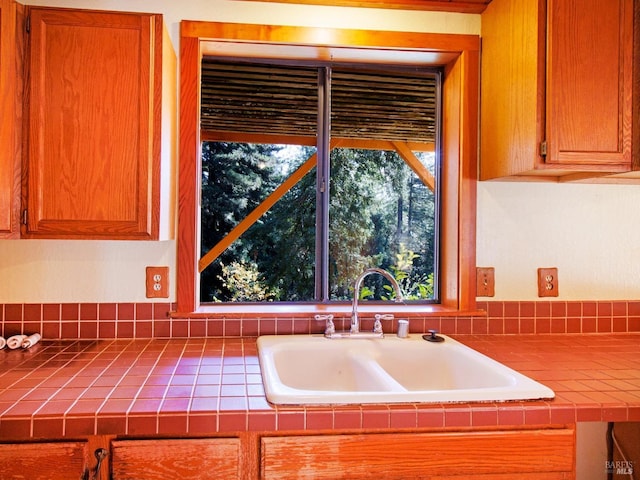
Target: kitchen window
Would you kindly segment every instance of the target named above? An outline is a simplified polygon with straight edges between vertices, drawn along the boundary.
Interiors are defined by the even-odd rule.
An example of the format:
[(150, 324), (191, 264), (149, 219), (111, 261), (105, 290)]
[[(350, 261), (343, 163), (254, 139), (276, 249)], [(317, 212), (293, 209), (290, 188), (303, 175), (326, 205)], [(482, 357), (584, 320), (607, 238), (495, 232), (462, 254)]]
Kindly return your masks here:
[[(431, 208), (440, 214), (433, 239), (440, 238), (440, 248), (430, 246), (434, 259), (423, 279), (425, 285), (439, 278), (433, 293), (428, 293), (429, 305), (403, 307), (426, 312), (473, 310), (475, 305), (475, 193), (477, 133), (478, 37), (469, 35), (415, 34), (192, 22), (183, 22), (181, 45), (181, 142), (179, 188), (177, 314), (198, 311), (244, 311), (242, 304), (204, 304), (214, 296), (200, 295), (199, 271), (220, 260), (220, 251), (207, 258), (211, 249), (233, 250), (234, 242), (210, 242), (201, 250), (199, 197), (216, 176), (205, 158), (211, 154), (229, 157), (242, 150), (267, 156), (264, 163), (254, 161), (257, 177), (276, 188), (314, 157), (331, 159), (331, 165), (339, 166), (340, 162), (351, 161), (361, 167), (344, 171), (355, 174), (375, 164), (382, 174), (406, 166), (414, 179), (404, 179), (403, 187), (423, 189), (412, 192), (414, 202), (427, 196), (424, 189), (432, 191)], [(339, 89), (324, 91), (322, 84), (331, 87), (346, 85), (354, 78), (384, 78), (387, 82), (411, 72), (412, 80), (438, 79), (441, 74), (442, 101), (442, 143), (436, 147), (437, 132), (432, 138), (390, 140), (393, 148), (373, 149), (362, 140), (376, 140), (375, 135), (359, 133), (346, 142), (337, 118), (313, 112), (315, 131), (283, 131), (267, 137), (265, 132), (236, 132), (204, 127), (208, 117), (202, 96), (209, 62), (218, 65), (240, 65), (253, 68), (310, 69), (320, 86), (316, 91), (330, 99), (332, 93), (339, 97)], [(341, 258), (331, 252), (330, 232), (324, 246), (316, 245), (306, 258), (314, 257), (311, 275), (308, 260), (306, 276), (313, 277), (313, 293), (309, 284), (303, 292), (283, 297), (283, 301), (304, 300), (308, 308), (329, 301), (351, 298), (345, 282), (334, 282), (330, 274), (317, 276), (314, 271), (322, 264), (343, 265), (343, 279), (354, 275), (347, 268), (360, 269), (373, 259)], [(225, 275), (241, 274), (251, 279), (252, 259), (258, 260), (259, 252), (246, 251)], [(288, 309), (270, 301), (275, 292), (258, 289), (253, 300), (263, 300), (250, 311), (282, 312)], [(396, 206), (396, 230), (389, 236), (397, 238), (409, 228), (404, 210), (408, 197), (402, 197), (403, 207)], [(389, 251), (413, 260), (428, 255), (398, 241)], [(342, 239), (334, 245), (334, 251), (362, 253), (361, 245), (340, 245), (350, 239)], [(322, 189), (321, 172), (306, 173), (301, 178)], [(330, 202), (306, 198), (308, 209), (332, 207)], [(271, 156), (286, 158), (287, 171), (271, 162), (267, 159)], [(287, 183), (290, 190), (303, 184), (299, 177)], [(392, 257), (387, 253), (386, 267), (394, 269)], [(308, 215), (298, 223), (308, 229)], [(279, 208), (292, 207), (283, 197)], [(331, 153), (314, 152), (315, 144)], [(274, 178), (264, 175), (260, 168), (269, 169)], [(385, 256), (372, 250), (365, 257)], [(365, 122), (351, 122), (351, 126), (366, 127)], [(317, 143), (314, 138), (324, 135), (327, 141)], [(256, 235), (248, 230), (238, 237)], [(292, 233), (292, 239), (300, 239), (304, 235)], [(303, 251), (312, 250), (307, 239)], [(426, 177), (432, 177), (435, 183), (430, 187)], [(350, 195), (356, 202), (361, 191)], [(330, 164), (318, 161), (321, 170)], [(414, 204), (413, 219), (420, 209)], [(334, 212), (333, 219), (340, 219), (340, 212)], [(235, 218), (232, 223), (236, 225), (243, 219)], [(288, 124), (282, 120), (274, 128)], [(372, 222), (371, 215), (361, 222)], [(386, 189), (380, 184), (372, 189)], [(305, 122), (292, 122), (301, 127)], [(424, 146), (430, 143), (432, 152)], [(369, 155), (379, 155), (374, 161)], [(382, 193), (378, 200), (389, 195)], [(322, 98), (314, 104), (323, 104)]]
[[(269, 62), (231, 62), (205, 56), (202, 63), (201, 98), (202, 165), (200, 291), (200, 302), (323, 301), (350, 300), (354, 279), (368, 266), (389, 270), (400, 283), (406, 301), (436, 302), (438, 298), (438, 253), (440, 72), (430, 68), (402, 68), (386, 65), (292, 65)], [(365, 283), (368, 299), (389, 299), (395, 294), (376, 277)], [(317, 141), (327, 141), (318, 148)]]

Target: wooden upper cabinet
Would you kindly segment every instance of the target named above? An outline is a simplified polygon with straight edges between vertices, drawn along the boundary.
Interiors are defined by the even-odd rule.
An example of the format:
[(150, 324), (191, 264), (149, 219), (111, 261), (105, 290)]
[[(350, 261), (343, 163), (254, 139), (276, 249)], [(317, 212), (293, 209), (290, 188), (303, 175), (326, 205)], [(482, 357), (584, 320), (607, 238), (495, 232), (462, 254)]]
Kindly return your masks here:
[(637, 139), (638, 124), (633, 121), (634, 72), (633, 67), (634, 43), (634, 0), (493, 0), (482, 15), (482, 34), (483, 40), (481, 94), (481, 180), (514, 176), (548, 176), (554, 179), (571, 180), (632, 171), (632, 150)]
[(20, 148), (21, 96), (21, 58), (19, 50), (21, 45), (18, 26), (19, 17), (23, 9), (12, 0), (0, 0), (0, 93), (0, 110), (2, 118), (0, 124), (0, 238), (10, 238), (19, 236), (20, 186)]
[(167, 48), (161, 15), (44, 8), (32, 8), (29, 12), (27, 109), (27, 134), (28, 146), (23, 175), (23, 206), (27, 211), (22, 236), (47, 238), (159, 239), (160, 207), (160, 174), (162, 149), (163, 69)]
[(631, 163), (632, 79), (633, 39), (633, 0), (581, 0), (577, 1), (557, 0), (548, 0), (547, 116), (547, 163), (553, 163), (618, 165), (621, 170), (628, 169)]

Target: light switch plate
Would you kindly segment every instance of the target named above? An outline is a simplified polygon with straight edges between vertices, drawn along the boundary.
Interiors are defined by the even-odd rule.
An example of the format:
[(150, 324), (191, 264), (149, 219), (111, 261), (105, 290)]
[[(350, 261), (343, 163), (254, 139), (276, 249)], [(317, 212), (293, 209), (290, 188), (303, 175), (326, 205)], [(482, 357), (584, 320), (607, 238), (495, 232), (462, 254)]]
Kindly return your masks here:
[(477, 267), (476, 280), (476, 296), (481, 297), (493, 297), (495, 294), (495, 271), (494, 267)]

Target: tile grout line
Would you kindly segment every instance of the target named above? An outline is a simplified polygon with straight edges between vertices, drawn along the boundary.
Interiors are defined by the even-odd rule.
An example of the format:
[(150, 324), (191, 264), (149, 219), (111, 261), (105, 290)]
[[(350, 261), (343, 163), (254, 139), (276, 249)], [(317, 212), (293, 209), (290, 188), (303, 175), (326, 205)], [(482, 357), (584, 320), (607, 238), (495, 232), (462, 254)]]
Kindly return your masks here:
[[(158, 366), (158, 362), (159, 362), (162, 355), (166, 350), (168, 346), (168, 342), (166, 342), (163, 349), (157, 353), (155, 361), (149, 370), (148, 374), (146, 375), (145, 380), (131, 400), (128, 408), (125, 414), (126, 420), (125, 426), (127, 434), (129, 431), (129, 422), (132, 408), (137, 399), (144, 388), (146, 386), (147, 382), (152, 375), (154, 370)], [(156, 434), (158, 431), (158, 419), (160, 408), (162, 402), (161, 401), (155, 413), (156, 421)], [(145, 349), (141, 351), (136, 360), (140, 358), (143, 353), (148, 349), (152, 342), (151, 340), (146, 343)], [(164, 391), (165, 395), (168, 388), (168, 384)]]

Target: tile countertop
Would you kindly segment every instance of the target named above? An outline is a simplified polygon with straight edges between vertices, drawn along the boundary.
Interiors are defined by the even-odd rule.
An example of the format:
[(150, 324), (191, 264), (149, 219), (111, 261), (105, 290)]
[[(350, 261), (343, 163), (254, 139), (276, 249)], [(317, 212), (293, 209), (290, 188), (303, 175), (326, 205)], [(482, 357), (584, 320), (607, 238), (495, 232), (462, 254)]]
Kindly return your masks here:
[(363, 405), (312, 407), (273, 406), (267, 402), (263, 391), (255, 338), (203, 338), (160, 340), (44, 341), (29, 350), (0, 351), (0, 441), (36, 438), (50, 438), (121, 434), (138, 435), (199, 435), (247, 431), (456, 427), (569, 423), (585, 421), (640, 421), (640, 334), (609, 334), (565, 335), (455, 335), (456, 339), (551, 387), (557, 393), (553, 401), (486, 403)]

